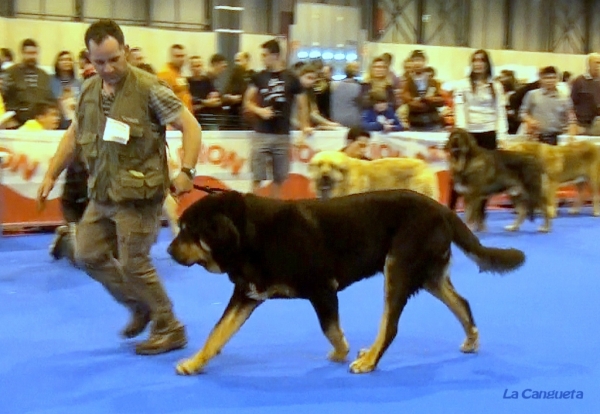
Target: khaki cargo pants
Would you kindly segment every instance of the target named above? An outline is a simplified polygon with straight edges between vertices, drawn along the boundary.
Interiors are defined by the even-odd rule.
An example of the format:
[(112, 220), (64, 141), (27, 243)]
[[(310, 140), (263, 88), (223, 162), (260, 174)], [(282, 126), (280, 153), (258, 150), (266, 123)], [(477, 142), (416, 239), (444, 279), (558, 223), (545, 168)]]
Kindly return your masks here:
[[(91, 277), (102, 284), (115, 300), (128, 308), (133, 312), (144, 308), (149, 310), (153, 321), (152, 332), (158, 334), (168, 332), (181, 326), (173, 315), (171, 302), (160, 280), (150, 257), (150, 250), (155, 241), (159, 232), (162, 202), (144, 200), (126, 203), (102, 203), (91, 200), (76, 230), (75, 260)], [(119, 260), (115, 259), (112, 251), (118, 251)]]

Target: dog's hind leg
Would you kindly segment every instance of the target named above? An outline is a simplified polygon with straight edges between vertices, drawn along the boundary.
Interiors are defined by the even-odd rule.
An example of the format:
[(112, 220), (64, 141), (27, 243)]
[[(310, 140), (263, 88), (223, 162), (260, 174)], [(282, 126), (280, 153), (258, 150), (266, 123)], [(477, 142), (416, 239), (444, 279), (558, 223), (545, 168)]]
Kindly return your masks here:
[[(517, 216), (514, 222), (510, 225), (505, 226), (505, 230), (510, 231), (518, 231), (525, 220), (527, 215), (527, 209), (524, 201), (518, 197), (512, 197), (513, 204), (517, 213)], [(547, 211), (547, 209), (544, 205), (544, 211)]]
[(369, 349), (361, 350), (358, 357), (350, 366), (351, 373), (367, 373), (373, 371), (376, 367), (380, 359), (391, 343), (397, 334), (399, 318), (409, 298), (417, 290), (410, 286), (410, 282), (413, 276), (412, 274), (406, 274), (407, 270), (406, 262), (395, 258), (391, 255), (388, 255), (385, 263), (385, 301), (384, 312), (380, 324), (379, 330), (375, 341)]
[(573, 205), (569, 210), (569, 214), (575, 215), (580, 214), (581, 208), (582, 207), (584, 202), (584, 198), (585, 182), (576, 182), (575, 185), (577, 192), (577, 194)]
[(316, 312), (322, 330), (325, 335), (334, 348), (328, 355), (329, 359), (335, 362), (344, 362), (349, 352), (349, 345), (340, 326), (339, 320), (338, 301), (337, 293), (334, 291), (321, 291), (315, 296), (309, 299)]
[(232, 297), (223, 315), (211, 332), (203, 348), (191, 358), (178, 363), (176, 369), (177, 373), (181, 375), (191, 375), (199, 373), (210, 360), (219, 353), (225, 345), (240, 328), (253, 312), (262, 302), (250, 298), (240, 289), (236, 288)]
[(455, 290), (449, 277), (448, 269), (446, 268), (443, 274), (438, 278), (434, 278), (425, 284), (425, 288), (428, 292), (441, 301), (448, 307), (460, 322), (466, 334), (466, 338), (461, 347), (461, 351), (467, 353), (477, 352), (479, 345), (479, 338), (478, 331), (475, 324), (468, 301), (458, 294)]

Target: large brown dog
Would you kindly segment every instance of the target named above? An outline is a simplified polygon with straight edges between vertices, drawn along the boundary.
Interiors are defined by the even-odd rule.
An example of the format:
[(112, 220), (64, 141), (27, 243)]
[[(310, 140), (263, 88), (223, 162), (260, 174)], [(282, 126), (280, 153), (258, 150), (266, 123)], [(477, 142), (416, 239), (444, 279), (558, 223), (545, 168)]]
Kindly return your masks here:
[(436, 174), (425, 161), (412, 158), (386, 158), (368, 161), (353, 158), (340, 151), (323, 151), (314, 155), (309, 164), (309, 172), (312, 188), (319, 198), (328, 198), (379, 190), (398, 189), (409, 189), (425, 195), (437, 200), (439, 199), (439, 186)]
[(483, 200), (494, 194), (505, 193), (509, 194), (517, 211), (517, 218), (513, 224), (506, 226), (506, 230), (515, 231), (519, 229), (527, 216), (533, 221), (536, 209), (540, 209), (544, 217), (544, 223), (538, 230), (542, 232), (550, 231), (550, 217), (547, 207), (547, 178), (542, 165), (535, 157), (526, 154), (510, 151), (484, 149), (478, 146), (474, 138), (466, 130), (456, 129), (450, 134), (446, 147), (449, 154), (450, 167), (456, 191), (464, 196), (466, 207), (466, 220), (480, 230), (485, 229), (484, 218), (479, 210)]
[(191, 358), (177, 364), (177, 372), (186, 376), (200, 372), (220, 351), (260, 304), (269, 299), (280, 298), (300, 298), (309, 300), (314, 308), (323, 331), (334, 348), (328, 358), (341, 363), (346, 358), (350, 348), (339, 324), (338, 293), (356, 282), (383, 272), (385, 277), (385, 305), (378, 335), (371, 347), (360, 352), (358, 357), (349, 367), (353, 373), (364, 373), (374, 370), (382, 356), (395, 337), (400, 316), (409, 298), (423, 288), (443, 302), (459, 320), (467, 336), (461, 348), (462, 352), (475, 352), (478, 348), (478, 332), (472, 317), (468, 302), (455, 291), (449, 277), (449, 266), (453, 242), (485, 272), (508, 272), (522, 265), (526, 256), (519, 250), (484, 247), (458, 216), (446, 207), (430, 198), (409, 190), (379, 191), (323, 200), (282, 201), (229, 191), (204, 197), (185, 210), (180, 219), (180, 231), (167, 250), (176, 262), (186, 266), (200, 265), (212, 273), (226, 273), (235, 287), (224, 313), (210, 334), (203, 348)]
[(551, 217), (556, 217), (558, 203), (556, 197), (557, 191), (562, 184), (575, 181), (578, 191), (578, 197), (570, 213), (578, 214), (583, 203), (583, 195), (584, 183), (588, 182), (593, 198), (593, 216), (600, 216), (600, 152), (596, 144), (588, 141), (573, 141), (560, 146), (555, 146), (533, 141), (523, 141), (505, 143), (504, 149), (529, 154), (535, 157), (542, 163), (548, 177), (548, 194), (547, 201)]

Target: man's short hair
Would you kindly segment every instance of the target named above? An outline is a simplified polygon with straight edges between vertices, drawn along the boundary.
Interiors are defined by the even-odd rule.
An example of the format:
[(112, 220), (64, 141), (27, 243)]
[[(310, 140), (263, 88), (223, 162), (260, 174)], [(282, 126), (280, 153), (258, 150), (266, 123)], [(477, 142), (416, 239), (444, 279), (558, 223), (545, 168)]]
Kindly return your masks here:
[(21, 48), (22, 52), (26, 47), (35, 47), (37, 48), (38, 46), (35, 40), (29, 38), (24, 40), (23, 40)]
[(549, 75), (557, 75), (558, 73), (555, 67), (553, 66), (549, 66), (542, 68), (540, 71), (540, 76)]
[(371, 138), (371, 136), (369, 132), (364, 130), (363, 128), (354, 126), (356, 127), (354, 127), (350, 128), (347, 134), (347, 142), (353, 142), (357, 140), (357, 139), (361, 137), (365, 137), (369, 139)]
[(85, 34), (85, 44), (89, 51), (90, 41), (92, 41), (97, 44), (102, 43), (106, 38), (111, 37), (115, 38), (120, 46), (125, 46), (124, 35), (119, 25), (114, 20), (108, 19), (102, 19), (89, 26)]
[(262, 49), (267, 49), (270, 54), (275, 54), (279, 55), (281, 51), (280, 50), (280, 46), (277, 40), (276, 39), (272, 39), (260, 45)]
[(227, 58), (224, 55), (220, 54), (217, 53), (217, 54), (212, 55), (210, 60), (210, 64), (213, 66), (222, 62), (227, 62)]
[(426, 60), (426, 58), (425, 53), (421, 50), (415, 50), (411, 52), (410, 58), (413, 59), (419, 58), (421, 59)]

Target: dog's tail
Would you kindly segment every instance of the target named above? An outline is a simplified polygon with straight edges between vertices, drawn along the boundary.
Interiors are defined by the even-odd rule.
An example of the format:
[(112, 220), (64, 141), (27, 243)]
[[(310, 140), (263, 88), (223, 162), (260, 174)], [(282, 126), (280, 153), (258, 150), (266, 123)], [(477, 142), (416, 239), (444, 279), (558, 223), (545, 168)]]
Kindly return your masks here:
[(453, 242), (470, 258), (478, 264), (480, 272), (507, 273), (520, 267), (525, 261), (525, 254), (520, 250), (512, 248), (498, 248), (486, 247), (482, 245), (477, 237), (467, 226), (454, 212), (448, 211), (447, 218), (453, 234)]

